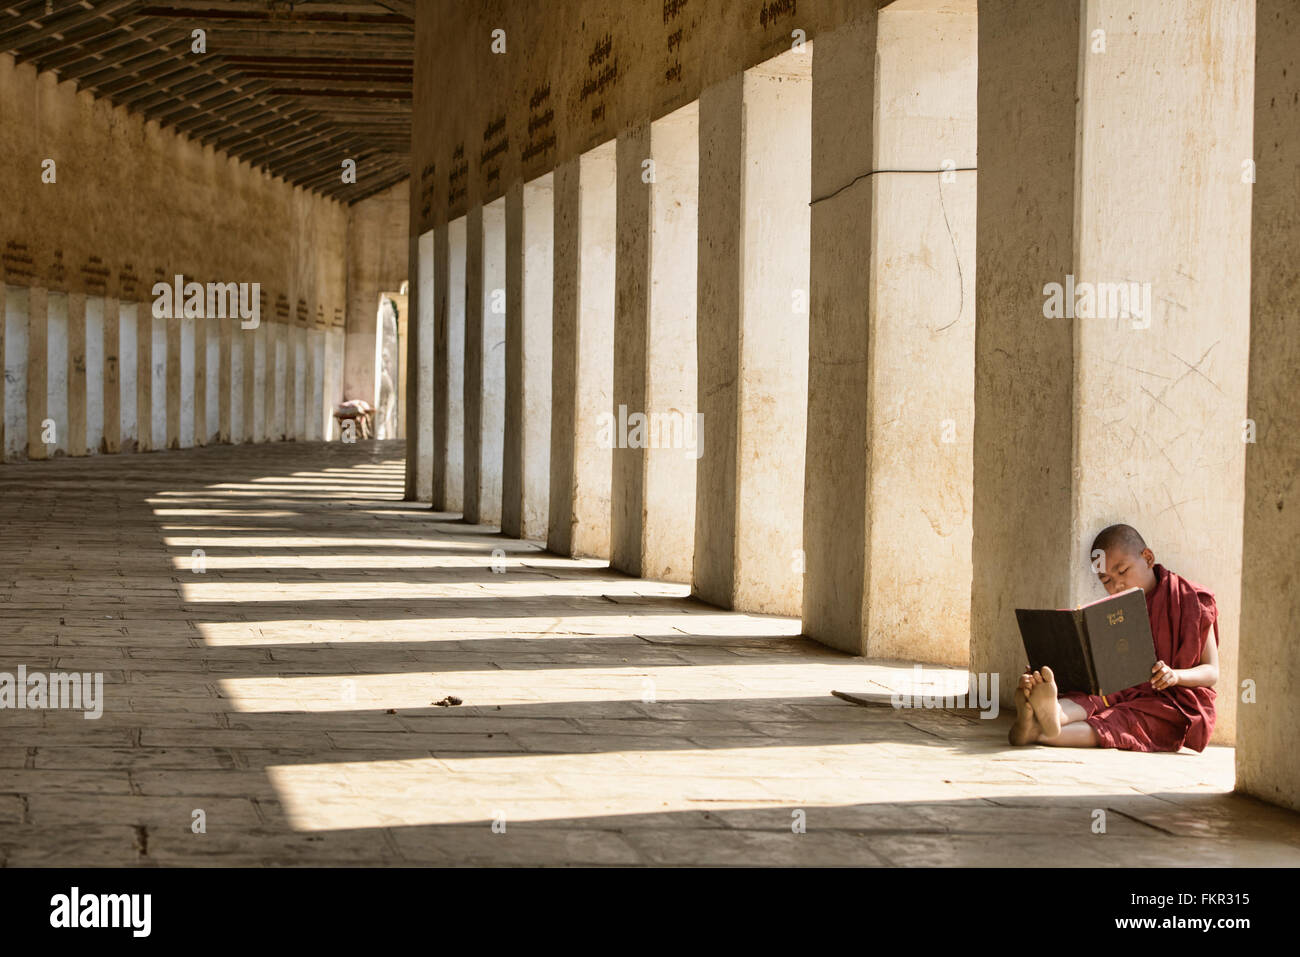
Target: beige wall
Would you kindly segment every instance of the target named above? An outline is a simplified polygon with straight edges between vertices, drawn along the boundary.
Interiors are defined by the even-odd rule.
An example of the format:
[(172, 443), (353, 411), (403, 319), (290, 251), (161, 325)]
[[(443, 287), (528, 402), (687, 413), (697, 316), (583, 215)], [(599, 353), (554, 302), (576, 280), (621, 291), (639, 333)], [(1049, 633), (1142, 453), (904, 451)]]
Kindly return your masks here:
[[(408, 228), (409, 198), (408, 182), (402, 181), (389, 189), (347, 207), (347, 273), (346, 355), (343, 399), (362, 398), (376, 405), (378, 354), (377, 323), (380, 293), (399, 289), (408, 278), (409, 239)], [(404, 389), (399, 389), (400, 401), (405, 404)]]
[(969, 646), (975, 253), (976, 23), (974, 0), (907, 0), (821, 37), (814, 57), (812, 298), (805, 517), (804, 633), (836, 648), (873, 657), (968, 664)]
[[(1014, 675), (1022, 664), (1013, 607), (1083, 601), (1100, 593), (1084, 554), (1093, 534), (1108, 521), (1130, 520), (1146, 534), (1161, 561), (1216, 590), (1223, 618), (1223, 688), (1235, 687), (1243, 464), (1240, 427), (1246, 396), (1249, 195), (1237, 178), (1251, 147), (1253, 5), (1246, 0), (981, 1), (978, 13), (979, 237), (973, 266), (937, 292), (921, 278), (971, 254), (971, 172), (960, 174), (939, 205), (926, 183), (875, 179), (866, 198), (815, 211), (815, 233), (829, 235), (857, 215), (881, 234), (868, 259), (835, 249), (825, 263), (826, 292), (813, 291), (813, 311), (864, 290), (879, 315), (867, 341), (850, 349), (875, 375), (854, 397), (853, 436), (873, 432), (873, 450), (885, 454), (894, 429), (896, 472), (874, 468), (850, 447), (832, 479), (880, 507), (843, 532), (824, 522), (857, 555), (872, 537), (911, 541), (923, 521), (937, 549), (891, 578), (880, 568), (865, 589), (876, 619), (851, 609), (828, 623), (847, 633), (874, 632), (877, 651), (961, 661), (967, 546), (972, 554), (971, 652), (975, 669)], [(575, 0), (551, 5), (420, 0), (417, 54), (411, 232), (434, 227), (689, 103), (754, 66), (790, 50), (793, 30), (842, 58), (820, 70), (826, 79), (860, 68), (850, 44), (835, 36), (886, 4), (829, 0), (788, 3)], [(972, 104), (911, 116), (904, 101), (928, 81), (907, 71), (937, 43), (965, 45), (956, 57), (969, 71), (971, 50), (945, 24), (941, 36), (902, 30), (886, 48), (919, 47), (895, 62), (881, 58), (879, 117), (903, 122), (873, 124), (824, 98), (822, 110), (844, 115), (818, 133), (813, 193), (829, 194), (873, 166), (931, 161), (907, 151), (908, 140), (944, 138), (957, 167), (976, 165), (958, 140), (969, 139)], [(1151, 283), (1154, 308), (1149, 328), (1044, 317), (1044, 284), (1082, 281)], [(922, 300), (935, 311), (933, 331), (961, 339), (936, 366), (934, 345), (907, 322), (911, 300)], [(948, 483), (922, 509), (890, 516), (909, 475)], [(919, 571), (954, 582), (949, 591), (890, 608), (888, 599)], [(898, 631), (922, 603), (942, 607), (951, 631), (918, 639)], [(970, 13), (970, 0), (907, 0), (889, 8), (898, 17)], [(946, 478), (932, 467), (948, 453), (917, 454), (948, 419), (957, 427)], [(915, 433), (897, 432), (888, 402), (920, 406)], [(908, 374), (919, 365), (952, 392), (927, 393)], [(1218, 740), (1233, 737), (1233, 695), (1224, 696)], [(841, 577), (827, 576), (824, 605), (844, 605)], [(842, 364), (841, 345), (824, 343), (814, 362)], [(872, 154), (856, 154), (849, 129), (868, 131)], [(905, 262), (913, 243), (898, 231), (906, 226), (921, 243), (921, 262)], [(826, 391), (832, 373), (821, 367), (809, 386)], [(504, 31), (507, 53), (492, 53), (493, 30)]]
[[(793, 30), (801, 29), (810, 41), (880, 0), (686, 0), (567, 0), (563, 3), (524, 3), (496, 0), (467, 4), (457, 0), (418, 0), (413, 143), (411, 230), (414, 235), (464, 213), (472, 205), (502, 196), (511, 182), (532, 179), (616, 136), (629, 122), (659, 118), (697, 99), (703, 89), (791, 49)], [(492, 31), (505, 30), (506, 54), (492, 53)]]
[[(1013, 609), (1080, 603), (1104, 594), (1089, 566), (1088, 549), (1095, 533), (1111, 522), (1132, 523), (1145, 537), (1159, 562), (1216, 592), (1220, 613), (1220, 688), (1216, 742), (1233, 741), (1241, 561), (1246, 373), (1249, 324), (1250, 189), (1240, 178), (1242, 160), (1251, 156), (1254, 7), (1234, 0), (1088, 0), (1045, 7), (1029, 0), (1004, 0), (979, 6), (979, 146), (972, 655), (976, 670), (1001, 672), (1004, 699), (1024, 661)], [(1065, 284), (1070, 274), (1080, 282), (1150, 284), (1150, 317), (1047, 317), (1045, 284)]]
[[(3, 281), (77, 292), (100, 292), (145, 301), (155, 280), (179, 273), (199, 281), (260, 282), (271, 319), (279, 302), (291, 317), (303, 310), (310, 321), (342, 322), (345, 290), (346, 208), (130, 114), (26, 64), (15, 67), (11, 56), (0, 55), (0, 204), (3, 211)], [(55, 160), (57, 182), (41, 183), (42, 160)]]
[(1300, 676), (1300, 655), (1297, 651), (1300, 594), (1296, 578), (1297, 557), (1300, 553), (1300, 504), (1296, 477), (1300, 472), (1300, 436), (1296, 429), (1296, 371), (1300, 366), (1300, 342), (1293, 331), (1300, 308), (1300, 290), (1295, 281), (1296, 251), (1300, 246), (1300, 183), (1296, 176), (1296, 157), (1300, 149), (1300, 11), (1291, 0), (1262, 0), (1257, 8), (1254, 138), (1255, 183), (1253, 187), (1250, 375), (1247, 413), (1255, 427), (1254, 443), (1246, 445), (1245, 500), (1240, 665), (1235, 686), (1221, 685), (1224, 693), (1236, 693), (1239, 713), (1236, 761), (1239, 789), (1300, 811), (1300, 763), (1295, 757), (1300, 728), (1300, 714), (1290, 702)]
[[(229, 436), (233, 407), (243, 419), (236, 442), (246, 437), (255, 397), (263, 410), (259, 437), (305, 438), (320, 431), (305, 426), (328, 401), (311, 369), (319, 362), (305, 343), (325, 343), (324, 330), (342, 330), (346, 294), (347, 210), (341, 204), (305, 191), (65, 84), (0, 54), (0, 279), (12, 304), (4, 332), (12, 348), (24, 348), (7, 356), (10, 433), (5, 440), (9, 457), (118, 451), (117, 430), (134, 437), (124, 448), (181, 447)], [(153, 336), (153, 285), (180, 275), (188, 282), (260, 283), (260, 329), (243, 331), (236, 320), (158, 319), (160, 336)], [(262, 355), (261, 367), (242, 367), (236, 397), (230, 357)], [(132, 351), (132, 373), (124, 376), (118, 353), (123, 345)], [(49, 417), (57, 428), (57, 442), (43, 441), (41, 423)], [(125, 404), (134, 421), (117, 420), (125, 391), (139, 401)], [(47, 159), (53, 161), (53, 182), (43, 182)], [(26, 442), (15, 433), (25, 419)], [(310, 401), (313, 415), (295, 406)], [(249, 350), (255, 336), (264, 344)]]

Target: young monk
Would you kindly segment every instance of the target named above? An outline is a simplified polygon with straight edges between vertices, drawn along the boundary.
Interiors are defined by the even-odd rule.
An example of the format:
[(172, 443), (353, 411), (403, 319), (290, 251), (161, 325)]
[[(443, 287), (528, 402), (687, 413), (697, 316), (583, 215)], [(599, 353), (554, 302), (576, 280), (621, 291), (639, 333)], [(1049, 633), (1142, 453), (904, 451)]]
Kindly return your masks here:
[[(1156, 564), (1154, 555), (1135, 529), (1127, 525), (1111, 525), (1095, 538), (1091, 554), (1104, 553), (1104, 563), (1097, 575), (1110, 595), (1140, 585), (1145, 592), (1156, 658), (1149, 682), (1102, 697), (1077, 692), (1059, 696), (1051, 668), (1024, 673), (1014, 694), (1018, 715), (1008, 738), (1013, 745), (1042, 744), (1067, 747), (1103, 747), (1137, 751), (1177, 751), (1184, 745), (1198, 752), (1204, 750), (1214, 726), (1218, 658), (1217, 608), (1212, 592)], [(1214, 641), (1207, 640), (1213, 628)]]

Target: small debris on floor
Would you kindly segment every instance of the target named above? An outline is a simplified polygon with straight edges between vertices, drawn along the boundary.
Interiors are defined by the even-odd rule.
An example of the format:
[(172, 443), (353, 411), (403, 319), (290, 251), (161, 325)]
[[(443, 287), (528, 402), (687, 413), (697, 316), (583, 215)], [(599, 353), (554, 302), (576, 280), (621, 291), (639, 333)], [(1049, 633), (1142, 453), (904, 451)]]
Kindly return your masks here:
[(393, 715), (397, 714), (397, 709), (393, 708), (394, 709), (387, 709), (387, 714)]
[(457, 706), (463, 703), (459, 697), (449, 695), (438, 701), (433, 702), (434, 706), (444, 707)]

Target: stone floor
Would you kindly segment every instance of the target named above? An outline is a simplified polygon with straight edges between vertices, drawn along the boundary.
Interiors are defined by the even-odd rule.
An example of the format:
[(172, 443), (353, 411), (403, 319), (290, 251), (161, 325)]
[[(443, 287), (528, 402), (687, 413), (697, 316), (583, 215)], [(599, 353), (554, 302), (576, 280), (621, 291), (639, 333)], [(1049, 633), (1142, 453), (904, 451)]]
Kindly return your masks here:
[[(1008, 748), (1008, 716), (856, 706), (828, 695), (831, 689), (881, 693), (912, 688), (912, 666), (848, 658), (798, 638), (797, 621), (723, 613), (688, 599), (682, 587), (632, 580), (403, 502), (400, 445), (282, 444), (0, 466), (0, 670), (103, 672), (105, 708), (99, 721), (70, 710), (0, 710), (0, 860), (7, 865), (464, 864), (1191, 865), (1300, 864), (1300, 816), (1232, 794), (1233, 750), (1161, 755)], [(949, 688), (965, 676), (927, 668), (928, 690)], [(201, 809), (206, 832), (191, 827)]]

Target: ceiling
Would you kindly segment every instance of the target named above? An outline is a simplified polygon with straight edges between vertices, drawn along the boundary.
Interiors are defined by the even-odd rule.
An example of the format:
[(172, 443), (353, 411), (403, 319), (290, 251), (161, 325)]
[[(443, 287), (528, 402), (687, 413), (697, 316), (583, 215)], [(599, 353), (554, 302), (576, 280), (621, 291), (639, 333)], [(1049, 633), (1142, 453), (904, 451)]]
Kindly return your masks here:
[[(246, 161), (290, 182), (349, 204), (409, 177), (415, 0), (61, 0), (0, 1), (0, 50), (140, 115)], [(343, 158), (357, 161), (356, 184), (341, 183)], [(192, 30), (204, 29), (207, 53), (192, 52)]]

